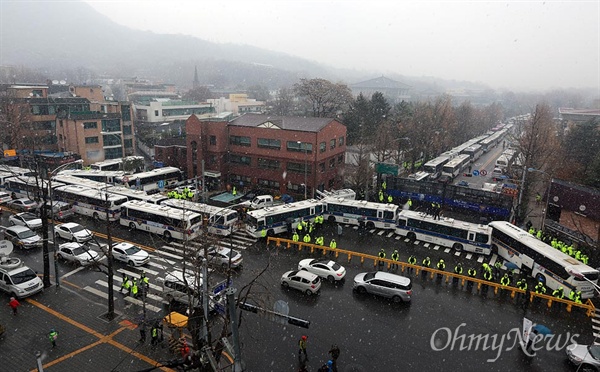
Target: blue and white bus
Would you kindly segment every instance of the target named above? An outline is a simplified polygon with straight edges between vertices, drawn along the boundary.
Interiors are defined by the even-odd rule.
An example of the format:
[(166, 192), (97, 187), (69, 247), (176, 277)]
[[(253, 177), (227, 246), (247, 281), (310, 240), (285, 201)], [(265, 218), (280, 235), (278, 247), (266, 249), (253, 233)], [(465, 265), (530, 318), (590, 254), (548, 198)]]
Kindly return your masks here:
[(173, 167), (164, 167), (162, 168), (158, 168), (150, 171), (138, 173), (130, 175), (126, 175), (119, 178), (117, 183), (127, 187), (148, 192), (157, 191), (162, 188), (168, 188), (173, 187), (179, 183), (183, 178), (183, 173), (179, 168)]
[(442, 170), (442, 174), (452, 179), (458, 176), (470, 162), (470, 156), (465, 154), (461, 154), (463, 155), (459, 155), (445, 164)]
[(161, 202), (161, 205), (165, 205), (182, 210), (192, 211), (203, 216), (203, 219), (208, 228), (208, 232), (216, 235), (227, 236), (238, 230), (239, 224), (239, 216), (236, 210), (229, 208), (223, 208), (201, 203), (194, 202), (180, 199), (167, 199)]
[(108, 212), (108, 221), (118, 221), (120, 216), (121, 205), (127, 201), (126, 197), (113, 194), (103, 191), (78, 185), (65, 185), (54, 188), (54, 183), (52, 195), (54, 200), (61, 201), (72, 204), (75, 213), (91, 217), (97, 220), (106, 220)]
[(121, 225), (126, 226), (133, 230), (140, 230), (159, 235), (168, 240), (173, 239), (189, 241), (194, 239), (200, 236), (202, 228), (202, 216), (196, 212), (182, 210), (163, 205), (152, 204), (140, 201), (130, 201), (122, 204), (120, 216), (119, 220)]
[(464, 251), (487, 255), (491, 254), (491, 228), (485, 225), (469, 223), (467, 222), (443, 217), (436, 219), (431, 215), (421, 212), (402, 210), (399, 214), (398, 222), (395, 230), (396, 234), (406, 237), (411, 240), (419, 240), (446, 247), (450, 247), (458, 251)]
[(328, 221), (359, 225), (361, 220), (364, 221), (366, 228), (394, 229), (397, 221), (399, 206), (394, 204), (375, 203), (362, 200), (349, 200), (338, 198), (324, 198), (325, 206), (324, 216)]
[(429, 177), (431, 180), (435, 180), (441, 176), (443, 166), (451, 159), (446, 156), (440, 156), (433, 159), (424, 164), (423, 171), (429, 173)]
[[(38, 200), (42, 199), (42, 191), (48, 188), (48, 181), (34, 177), (27, 177), (13, 176), (15, 177), (5, 178), (4, 188), (7, 193), (9, 193), (16, 198), (28, 198), (32, 200)], [(52, 183), (53, 188), (64, 185), (65, 184), (59, 183), (56, 184)]]
[(292, 203), (265, 208), (248, 212), (246, 216), (246, 233), (251, 236), (256, 238), (260, 238), (264, 229), (269, 237), (270, 236), (281, 233), (286, 232), (288, 223), (291, 224), (292, 229), (295, 229), (300, 221), (314, 221), (315, 217), (322, 214), (324, 210), (324, 204), (322, 200), (310, 199)]

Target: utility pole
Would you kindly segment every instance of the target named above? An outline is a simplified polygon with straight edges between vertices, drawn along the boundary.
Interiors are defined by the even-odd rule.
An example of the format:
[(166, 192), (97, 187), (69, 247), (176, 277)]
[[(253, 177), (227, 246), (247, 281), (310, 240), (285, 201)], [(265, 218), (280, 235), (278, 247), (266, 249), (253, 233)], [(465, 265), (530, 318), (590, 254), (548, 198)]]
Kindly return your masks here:
[[(107, 190), (104, 190), (106, 202), (105, 209), (106, 207), (106, 232), (108, 244), (107, 259), (107, 264), (108, 298), (108, 311), (105, 317), (109, 320), (115, 319), (114, 300), (114, 287), (113, 289), (114, 277), (113, 268), (112, 239), (110, 226), (109, 209), (109, 196)], [(108, 179), (106, 179), (107, 187), (108, 185)]]

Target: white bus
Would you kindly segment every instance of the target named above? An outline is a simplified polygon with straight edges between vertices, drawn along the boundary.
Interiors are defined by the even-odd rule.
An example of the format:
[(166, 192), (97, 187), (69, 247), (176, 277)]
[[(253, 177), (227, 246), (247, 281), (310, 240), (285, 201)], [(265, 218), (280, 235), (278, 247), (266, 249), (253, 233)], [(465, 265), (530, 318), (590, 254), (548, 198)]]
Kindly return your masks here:
[(5, 183), (6, 183), (8, 179), (12, 178), (17, 177), (14, 173), (9, 173), (1, 171), (0, 172), (0, 189), (5, 189), (6, 187)]
[(495, 166), (496, 168), (500, 168), (505, 169), (511, 166), (513, 163), (517, 154), (516, 150), (512, 149), (507, 149), (503, 151), (503, 152), (498, 158), (496, 161)]
[(473, 144), (463, 149), (464, 150), (460, 153), (463, 154), (469, 155), (470, 159), (470, 162), (474, 162), (479, 159), (479, 157), (483, 154), (483, 150), (481, 145), (477, 144)]
[(69, 174), (63, 174), (62, 172), (52, 177), (52, 181), (60, 182), (64, 184), (74, 185), (78, 185), (100, 190), (105, 189), (113, 185), (102, 182), (96, 181), (90, 179), (77, 177)]
[(123, 176), (119, 178), (119, 183), (127, 187), (133, 188), (147, 192), (157, 190), (161, 188), (169, 188), (170, 186), (174, 186), (184, 178), (180, 169), (175, 167), (164, 167), (162, 168), (158, 168), (150, 171)]
[[(492, 229), (492, 250), (505, 259), (513, 263), (520, 269), (527, 272), (538, 281), (542, 281), (549, 289), (553, 290), (562, 286), (565, 294), (569, 295), (572, 290), (582, 291), (582, 298), (592, 298), (595, 292), (594, 287), (598, 281), (599, 271), (586, 265), (564, 253), (540, 241), (527, 232), (505, 221), (495, 221), (488, 224)], [(577, 273), (576, 277), (570, 273)], [(581, 278), (583, 275), (586, 279)]]
[(375, 203), (362, 200), (348, 200), (337, 198), (324, 198), (325, 206), (324, 216), (328, 221), (337, 222), (359, 225), (361, 220), (363, 220), (367, 228), (395, 229), (397, 221), (399, 206), (394, 204)]
[(172, 239), (183, 240), (192, 240), (200, 235), (202, 226), (202, 216), (197, 213), (189, 211), (185, 211), (164, 205), (160, 205), (152, 204), (140, 201), (130, 201), (121, 204), (120, 224), (128, 227), (133, 230), (143, 230), (155, 234), (160, 235), (168, 240)]
[(409, 179), (413, 179), (418, 182), (421, 181), (427, 180), (430, 176), (430, 174), (426, 172), (422, 171), (420, 171), (413, 174), (408, 175), (408, 176)]
[(59, 172), (58, 175), (67, 175), (86, 179), (107, 184), (113, 184), (121, 182), (121, 178), (125, 176), (125, 172), (119, 171), (112, 171), (90, 170), (65, 170)]
[(239, 224), (239, 216), (237, 211), (230, 208), (223, 208), (205, 204), (179, 199), (167, 199), (161, 202), (161, 205), (165, 205), (182, 210), (188, 210), (202, 215), (204, 222), (207, 224), (209, 233), (225, 236), (227, 236), (238, 230)]
[(111, 159), (100, 162), (97, 162), (90, 165), (91, 170), (110, 171), (123, 171), (123, 165), (124, 161), (128, 161), (137, 162), (144, 165), (144, 158), (141, 156), (127, 156), (129, 157), (115, 159)]
[(154, 194), (149, 194), (144, 191), (140, 190), (135, 190), (122, 186), (111, 186), (105, 190), (110, 193), (127, 197), (128, 201), (142, 201), (153, 204), (162, 204), (164, 201), (169, 200), (168, 197), (158, 193)]
[(21, 176), (25, 177), (32, 176), (36, 176), (37, 172), (27, 168), (23, 168), (19, 167), (4, 165), (0, 165), (0, 172), (8, 173), (12, 174), (16, 176)]
[(126, 197), (113, 194), (103, 191), (78, 185), (65, 185), (53, 189), (53, 199), (57, 201), (61, 201), (72, 204), (75, 212), (79, 214), (92, 217), (97, 220), (106, 220), (108, 212), (108, 221), (118, 221), (120, 213), (120, 206), (127, 201)]
[(464, 251), (487, 255), (491, 254), (491, 227), (484, 225), (471, 223), (450, 218), (442, 217), (436, 220), (432, 216), (425, 213), (406, 210), (400, 210), (399, 217), (395, 232), (399, 235), (404, 236), (411, 240), (419, 240), (446, 247), (450, 247), (458, 251)]
[(292, 230), (296, 228), (298, 224), (301, 220), (308, 221), (314, 221), (315, 217), (322, 214), (324, 210), (324, 205), (322, 200), (311, 199), (277, 206), (265, 208), (248, 212), (246, 218), (246, 231), (248, 235), (257, 238), (261, 237), (262, 231), (265, 230), (267, 235), (270, 236), (288, 231), (287, 226), (290, 223)]
[(463, 155), (459, 155), (444, 165), (442, 171), (442, 175), (448, 176), (452, 179), (458, 176), (470, 162), (470, 156), (465, 154), (461, 154)]
[(430, 179), (434, 180), (440, 177), (442, 173), (442, 169), (444, 165), (451, 159), (445, 156), (440, 156), (425, 163), (423, 167), (423, 171), (430, 174)]
[[(5, 192), (10, 193), (13, 198), (28, 198), (32, 200), (38, 200), (42, 199), (42, 190), (48, 188), (48, 181), (33, 177), (25, 177), (15, 176), (5, 179)], [(65, 184), (60, 183), (52, 184), (53, 188)]]

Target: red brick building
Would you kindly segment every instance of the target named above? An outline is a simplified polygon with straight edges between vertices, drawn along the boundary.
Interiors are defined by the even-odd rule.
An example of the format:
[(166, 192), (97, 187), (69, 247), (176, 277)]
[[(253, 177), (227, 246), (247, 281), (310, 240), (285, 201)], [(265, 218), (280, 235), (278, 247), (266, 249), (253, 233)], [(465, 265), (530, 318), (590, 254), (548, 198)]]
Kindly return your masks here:
[(335, 119), (326, 118), (278, 117), (265, 115), (247, 114), (228, 122), (202, 121), (194, 115), (187, 120), (186, 125), (188, 157), (188, 176), (191, 178), (202, 174), (202, 159), (209, 188), (219, 188), (228, 185), (244, 188), (256, 187), (269, 190), (274, 194), (292, 194), (299, 196), (304, 194), (304, 185), (308, 185), (307, 196), (313, 198), (315, 188), (320, 190), (341, 188), (344, 169), (344, 157), (346, 146), (346, 127)]

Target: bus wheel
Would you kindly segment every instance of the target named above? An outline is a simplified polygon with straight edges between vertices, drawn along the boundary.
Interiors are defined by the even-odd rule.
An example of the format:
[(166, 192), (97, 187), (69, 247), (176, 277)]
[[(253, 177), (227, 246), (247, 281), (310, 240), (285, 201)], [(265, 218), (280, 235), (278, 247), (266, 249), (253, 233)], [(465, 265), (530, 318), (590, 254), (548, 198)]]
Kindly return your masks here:
[(498, 246), (496, 244), (492, 244), (491, 247), (492, 254), (498, 254)]
[(332, 223), (336, 222), (336, 220), (335, 216), (331, 215), (328, 217), (328, 221)]
[(171, 238), (171, 233), (169, 231), (165, 231), (163, 234), (163, 236), (166, 240), (170, 240)]
[(416, 239), (416, 234), (413, 232), (409, 232), (407, 235), (407, 237), (409, 240), (410, 241), (415, 241)]
[(366, 225), (367, 228), (372, 229), (375, 227), (373, 222), (368, 222)]
[(275, 235), (274, 231), (273, 229), (269, 229), (267, 232), (267, 236), (269, 236), (270, 237)]
[(536, 277), (536, 281), (541, 282), (545, 285), (546, 284), (546, 280), (545, 276), (541, 274), (537, 274)]
[(136, 228), (135, 223), (131, 222), (129, 225), (129, 228), (132, 230), (136, 230)]
[(454, 243), (453, 247), (457, 252), (461, 252), (463, 249), (463, 245), (458, 243)]

